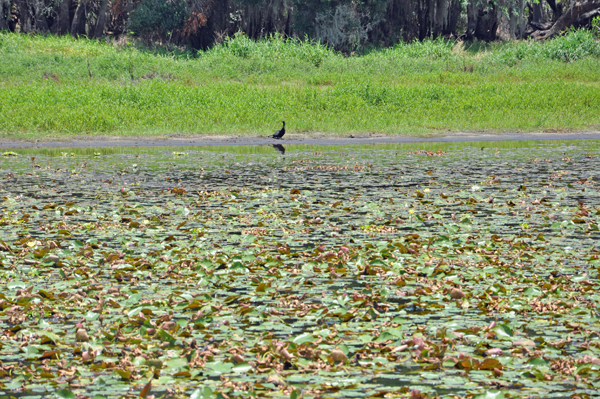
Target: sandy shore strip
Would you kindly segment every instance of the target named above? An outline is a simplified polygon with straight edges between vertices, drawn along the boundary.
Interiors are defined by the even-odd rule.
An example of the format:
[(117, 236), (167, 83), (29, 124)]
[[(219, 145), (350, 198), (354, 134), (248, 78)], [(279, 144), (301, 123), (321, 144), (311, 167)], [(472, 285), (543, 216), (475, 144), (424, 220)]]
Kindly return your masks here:
[(290, 134), (279, 140), (268, 137), (241, 137), (206, 135), (159, 138), (130, 137), (82, 136), (67, 140), (35, 141), (0, 139), (0, 148), (49, 148), (56, 147), (75, 148), (134, 147), (175, 146), (173, 147), (262, 145), (278, 144), (287, 145), (357, 145), (425, 142), (455, 142), (478, 141), (495, 141), (554, 140), (600, 139), (600, 131), (581, 131), (569, 133), (500, 133), (496, 134), (458, 133), (428, 137), (370, 134), (354, 134), (331, 136), (320, 134)]

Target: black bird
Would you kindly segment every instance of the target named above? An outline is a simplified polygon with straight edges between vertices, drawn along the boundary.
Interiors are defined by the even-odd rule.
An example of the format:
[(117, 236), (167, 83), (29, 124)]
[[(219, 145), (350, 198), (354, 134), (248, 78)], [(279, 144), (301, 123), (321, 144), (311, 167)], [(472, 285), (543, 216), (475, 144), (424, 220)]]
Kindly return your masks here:
[(272, 135), (272, 138), (279, 139), (280, 139), (284, 136), (285, 132), (285, 121), (282, 121), (283, 125), (283, 127)]
[(272, 147), (276, 150), (283, 155), (285, 155), (285, 147), (283, 145), (279, 144), (273, 144)]

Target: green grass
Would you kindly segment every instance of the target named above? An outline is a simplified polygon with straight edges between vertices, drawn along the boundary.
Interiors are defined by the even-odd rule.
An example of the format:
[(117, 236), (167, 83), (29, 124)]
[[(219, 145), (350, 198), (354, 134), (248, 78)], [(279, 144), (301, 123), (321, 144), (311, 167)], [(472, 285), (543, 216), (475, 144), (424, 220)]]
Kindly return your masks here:
[(440, 40), (398, 45), (392, 48), (346, 57), (318, 44), (276, 37), (256, 42), (237, 36), (206, 52), (169, 52), (139, 48), (130, 44), (58, 37), (0, 33), (0, 138), (51, 138), (93, 134), (111, 135), (164, 136), (174, 133), (248, 135), (265, 134), (279, 128), (279, 121), (286, 119), (290, 134), (315, 132), (340, 133), (369, 132), (396, 134), (429, 135), (452, 131), (558, 131), (599, 128), (600, 124), (600, 41), (587, 31), (576, 31), (544, 43), (522, 42), (465, 45)]

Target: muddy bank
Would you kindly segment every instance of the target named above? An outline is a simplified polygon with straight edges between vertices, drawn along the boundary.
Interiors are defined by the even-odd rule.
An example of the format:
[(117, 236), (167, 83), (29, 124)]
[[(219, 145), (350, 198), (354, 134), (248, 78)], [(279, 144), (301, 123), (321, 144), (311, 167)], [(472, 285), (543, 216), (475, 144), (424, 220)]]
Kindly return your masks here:
[(89, 148), (100, 147), (140, 147), (163, 146), (225, 146), (282, 144), (293, 145), (347, 145), (384, 144), (422, 142), (455, 142), (478, 141), (495, 141), (554, 140), (600, 139), (600, 131), (583, 131), (570, 133), (504, 133), (492, 134), (458, 133), (428, 137), (372, 135), (367, 134), (339, 136), (310, 135), (298, 135), (290, 134), (279, 140), (266, 137), (197, 136), (158, 138), (129, 138), (107, 137), (78, 137), (67, 140), (45, 141), (28, 141), (22, 140), (0, 139), (0, 148), (34, 148), (67, 147)]

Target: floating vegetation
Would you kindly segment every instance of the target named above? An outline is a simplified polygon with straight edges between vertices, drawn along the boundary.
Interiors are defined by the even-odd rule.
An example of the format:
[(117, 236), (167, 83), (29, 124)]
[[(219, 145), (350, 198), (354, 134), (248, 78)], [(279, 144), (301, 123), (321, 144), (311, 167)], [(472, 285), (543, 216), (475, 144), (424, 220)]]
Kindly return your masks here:
[(0, 161), (0, 390), (9, 397), (75, 396), (204, 398), (215, 397), (467, 397), (506, 398), (595, 396), (600, 386), (599, 243), (600, 197), (598, 189), (600, 162), (597, 144), (563, 143), (481, 151), (479, 147), (444, 148), (443, 156), (407, 153), (406, 149), (333, 147), (318, 150), (286, 148), (285, 157), (274, 151), (259, 154), (185, 149), (186, 156), (174, 158), (174, 149), (132, 153), (79, 154), (69, 149), (66, 157), (36, 153)]
[(410, 155), (424, 155), (429, 157), (436, 156), (442, 156), (446, 154), (446, 151), (440, 150), (435, 151), (423, 150), (420, 150), (416, 151), (407, 153)]

